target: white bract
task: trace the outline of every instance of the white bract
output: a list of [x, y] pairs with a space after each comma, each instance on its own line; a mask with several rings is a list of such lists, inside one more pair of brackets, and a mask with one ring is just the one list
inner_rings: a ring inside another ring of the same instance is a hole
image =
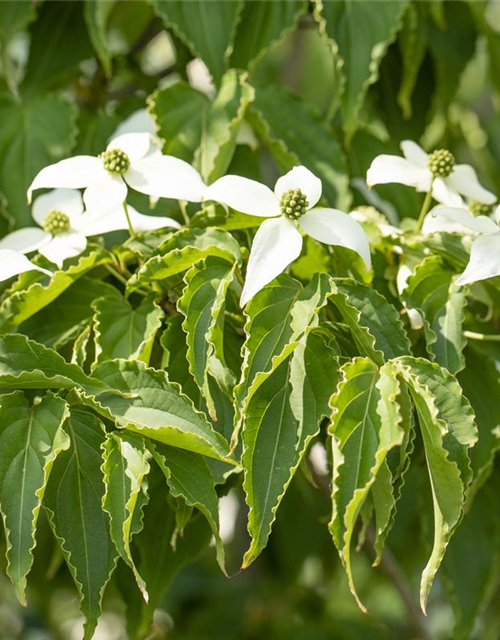
[[156, 198], [164, 197], [198, 202], [202, 200], [206, 187], [198, 172], [189, 164], [178, 158], [162, 155], [150, 134], [144, 133], [126, 133], [112, 140], [108, 145], [106, 151], [97, 157], [84, 155], [72, 157], [46, 167], [39, 172], [28, 189], [28, 201], [31, 202], [32, 191], [42, 188], [56, 188], [85, 189], [83, 197], [86, 209], [96, 214], [113, 211], [122, 206], [126, 199], [129, 186], [137, 191]]
[[[37, 250], [49, 260], [61, 267], [65, 259], [76, 256], [85, 250], [87, 243], [87, 237], [129, 228], [122, 207], [107, 213], [85, 212], [81, 193], [75, 189], [57, 189], [38, 197], [34, 202], [31, 215], [40, 226], [23, 228], [9, 234], [0, 240], [0, 249], [9, 249], [25, 254]], [[137, 232], [167, 227], [179, 228], [179, 223], [167, 217], [145, 216], [129, 206], [128, 210], [132, 225]]]
[[486, 204], [493, 204], [496, 200], [496, 196], [481, 186], [479, 182], [475, 171], [470, 165], [462, 164], [454, 164], [453, 155], [444, 150], [438, 150], [428, 155], [419, 145], [412, 141], [406, 140], [400, 144], [404, 156], [382, 155], [375, 157], [367, 173], [367, 183], [369, 187], [379, 184], [398, 183], [413, 187], [420, 192], [428, 192], [432, 184], [432, 194], [435, 200], [443, 204], [451, 206], [461, 206], [463, 202], [462, 196]]
[[25, 272], [35, 270], [45, 274], [51, 276], [51, 272], [32, 263], [23, 253], [10, 249], [0, 249], [0, 281], [4, 281]]
[[470, 259], [466, 269], [457, 280], [456, 284], [463, 285], [500, 275], [500, 228], [498, 224], [500, 220], [500, 206], [496, 209], [494, 220], [486, 216], [473, 216], [464, 208], [437, 206], [427, 215], [422, 229], [424, 233], [430, 233], [436, 231], [459, 231], [476, 236], [472, 243]]
[[299, 166], [294, 168], [276, 182], [274, 192], [266, 186], [253, 180], [231, 174], [221, 178], [207, 188], [206, 197], [246, 214], [268, 218], [259, 228], [254, 238], [248, 263], [246, 279], [241, 298], [241, 306], [245, 305], [255, 294], [276, 277], [300, 254], [303, 242], [301, 231], [326, 244], [342, 246], [353, 250], [361, 256], [368, 270], [372, 265], [367, 237], [361, 225], [346, 213], [330, 208], [313, 208], [320, 198], [322, 191], [321, 181], [305, 167]]

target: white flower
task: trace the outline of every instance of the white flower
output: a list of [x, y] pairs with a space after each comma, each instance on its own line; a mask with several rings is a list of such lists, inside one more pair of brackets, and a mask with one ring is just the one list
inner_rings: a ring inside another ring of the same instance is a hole
[[494, 220], [486, 216], [473, 216], [466, 209], [441, 206], [437, 206], [429, 213], [424, 222], [423, 232], [440, 231], [444, 230], [463, 231], [476, 236], [472, 243], [470, 259], [466, 269], [456, 281], [456, 285], [463, 285], [500, 275], [500, 229], [498, 223], [500, 219], [500, 206], [496, 210]]
[[45, 274], [51, 276], [51, 272], [32, 263], [23, 253], [10, 249], [0, 249], [0, 281], [4, 281], [9, 279], [12, 277], [28, 271], [35, 270]]
[[[496, 196], [481, 186], [474, 170], [470, 165], [462, 164], [456, 165], [452, 155], [444, 150], [439, 150], [428, 155], [419, 145], [412, 141], [406, 140], [400, 144], [404, 156], [380, 155], [374, 159], [367, 173], [367, 183], [369, 187], [379, 184], [398, 183], [413, 187], [420, 192], [428, 192], [432, 183], [432, 195], [438, 202], [451, 206], [459, 206], [463, 204], [462, 196], [488, 204], [493, 204], [496, 200]], [[434, 168], [433, 174], [430, 167]]]
[[274, 193], [265, 185], [243, 177], [230, 175], [221, 178], [207, 188], [206, 197], [246, 214], [268, 218], [259, 228], [254, 238], [247, 269], [247, 275], [241, 298], [241, 306], [245, 305], [255, 294], [276, 277], [300, 254], [302, 246], [301, 230], [315, 239], [328, 244], [346, 247], [355, 251], [361, 256], [367, 268], [371, 268], [371, 258], [367, 237], [360, 224], [347, 214], [335, 209], [325, 208], [313, 208], [320, 198], [322, 191], [321, 181], [305, 167], [297, 166], [276, 182]]
[[69, 188], [74, 189], [85, 188], [84, 199], [86, 209], [96, 214], [113, 211], [122, 206], [126, 199], [129, 186], [137, 191], [157, 198], [162, 197], [179, 199], [197, 202], [201, 201], [206, 187], [197, 171], [187, 163], [175, 157], [162, 155], [148, 133], [126, 133], [112, 140], [104, 153], [97, 157], [81, 155], [66, 159], [44, 168], [39, 172], [28, 189], [28, 199], [30, 203], [33, 190], [44, 188]]
[[[0, 240], [0, 249], [11, 249], [25, 254], [37, 250], [49, 260], [61, 267], [66, 258], [73, 257], [83, 252], [87, 245], [87, 236], [91, 236], [129, 228], [123, 207], [107, 213], [93, 213], [85, 212], [81, 194], [77, 189], [56, 189], [38, 197], [34, 202], [32, 210], [33, 218], [41, 227], [28, 227], [12, 232]], [[132, 225], [136, 231], [145, 231], [159, 228], [180, 226], [176, 221], [165, 217], [145, 216], [129, 206], [128, 210]]]

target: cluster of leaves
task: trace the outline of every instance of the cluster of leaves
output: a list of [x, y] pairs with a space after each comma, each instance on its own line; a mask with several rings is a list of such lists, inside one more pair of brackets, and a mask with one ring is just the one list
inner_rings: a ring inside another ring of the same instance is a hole
[[[4, 520], [7, 572], [20, 602], [26, 604], [27, 576], [32, 568], [37, 524], [43, 506], [58, 545], [52, 574], [63, 557], [79, 593], [86, 638], [92, 638], [100, 613], [103, 593], [114, 571], [126, 606], [129, 638], [147, 637], [155, 611], [175, 574], [213, 541], [217, 562], [226, 571], [225, 552], [219, 531], [218, 500], [233, 488], [245, 497], [249, 540], [241, 566], [248, 567], [266, 547], [286, 492], [302, 473], [330, 502], [329, 530], [360, 608], [353, 562], [353, 547], [369, 539], [379, 564], [409, 477], [419, 479], [418, 499], [429, 549], [426, 562], [417, 568], [423, 610], [439, 567], [454, 608], [458, 635], [467, 637], [476, 616], [492, 597], [498, 581], [498, 520], [489, 500], [499, 480], [493, 470], [500, 418], [494, 401], [500, 390], [497, 349], [468, 344], [463, 332], [496, 333], [498, 318], [498, 284], [495, 279], [468, 291], [453, 284], [468, 260], [467, 242], [453, 235], [384, 234], [385, 218], [365, 208], [364, 224], [372, 245], [374, 269], [369, 275], [354, 253], [307, 240], [304, 255], [241, 310], [238, 302], [252, 236], [260, 221], [217, 206], [199, 207], [160, 202], [157, 207], [185, 224], [179, 232], [156, 231], [119, 242], [95, 243], [51, 278], [32, 271], [3, 287], [0, 306], [0, 506]], [[485, 15], [484, 2], [343, 2], [154, 0], [150, 2], [0, 2], [0, 40], [4, 86], [0, 96], [0, 187], [5, 228], [29, 224], [26, 188], [40, 168], [71, 153], [99, 153], [118, 122], [146, 100], [166, 152], [195, 164], [208, 184], [229, 170], [267, 180], [301, 162], [322, 178], [324, 203], [344, 210], [365, 199], [353, 189], [376, 153], [395, 149], [391, 139], [420, 136], [431, 117], [439, 138], [460, 138], [451, 107], [459, 81], [480, 37], [485, 39], [494, 76], [500, 43]], [[328, 51], [334, 81], [326, 116], [320, 119], [304, 94], [301, 100], [273, 82], [277, 69], [263, 60], [300, 31], [311, 32]], [[177, 55], [167, 68], [147, 73], [144, 48], [167, 29]], [[384, 186], [379, 204], [390, 215], [417, 217], [419, 200], [415, 194]], [[210, 97], [188, 82], [188, 62], [195, 57], [204, 61], [216, 88]], [[328, 477], [320, 475], [308, 457], [313, 442], [327, 449]], [[401, 260], [416, 267], [403, 294], [397, 294], [396, 273]], [[16, 59], [15, 46], [29, 32], [28, 59]], [[419, 310], [424, 329], [412, 330], [406, 309]], [[481, 541], [471, 569], [471, 539]], [[158, 75], [182, 78], [158, 86]]]

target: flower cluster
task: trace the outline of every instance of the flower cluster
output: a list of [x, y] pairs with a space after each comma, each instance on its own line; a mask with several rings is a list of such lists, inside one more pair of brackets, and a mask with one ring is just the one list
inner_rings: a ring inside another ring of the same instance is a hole
[[[167, 198], [199, 203], [213, 201], [242, 213], [264, 218], [253, 239], [241, 301], [242, 307], [259, 291], [287, 268], [301, 254], [304, 234], [326, 244], [346, 247], [361, 256], [367, 270], [371, 268], [370, 246], [359, 217], [331, 208], [317, 206], [322, 194], [321, 180], [305, 167], [297, 166], [277, 180], [274, 190], [253, 180], [238, 175], [226, 175], [207, 186], [196, 169], [180, 159], [163, 154], [151, 117], [142, 109], [120, 126], [104, 151], [96, 157], [82, 155], [60, 161], [41, 170], [28, 188], [28, 202], [35, 190], [49, 188], [55, 189], [38, 197], [33, 204], [32, 215], [38, 226], [17, 230], [0, 240], [0, 278], [4, 280], [30, 269], [51, 275], [24, 256], [36, 250], [60, 268], [67, 258], [79, 255], [87, 246], [87, 237], [129, 228], [131, 233], [168, 227], [179, 228], [179, 223], [171, 218], [142, 215], [126, 203], [129, 187], [154, 199]], [[397, 182], [427, 193], [418, 224], [424, 234], [447, 231], [476, 234], [469, 264], [457, 283], [466, 284], [500, 274], [500, 248], [499, 209], [492, 220], [488, 215], [496, 197], [481, 186], [472, 167], [456, 164], [453, 154], [442, 148], [428, 155], [413, 141], [402, 141], [403, 157], [384, 155], [375, 158], [367, 173], [367, 186]], [[441, 205], [428, 212], [433, 197]]]
[[36, 189], [51, 188], [55, 190], [38, 197], [33, 203], [32, 216], [39, 226], [17, 230], [0, 240], [0, 250], [9, 250], [17, 266], [3, 270], [0, 277], [4, 279], [33, 268], [48, 274], [26, 258], [24, 254], [37, 251], [61, 268], [64, 260], [82, 253], [87, 244], [87, 237], [127, 228], [133, 231], [146, 231], [164, 227], [179, 228], [179, 223], [169, 218], [142, 215], [125, 203], [129, 187], [154, 199], [169, 198], [191, 202], [215, 201], [243, 213], [266, 218], [255, 235], [248, 264], [246, 279], [240, 302], [244, 306], [258, 291], [282, 272], [302, 251], [302, 232], [326, 244], [346, 247], [359, 253], [369, 271], [371, 266], [369, 244], [361, 225], [351, 216], [337, 209], [315, 207], [322, 194], [322, 182], [305, 167], [297, 166], [277, 181], [274, 193], [267, 186], [240, 176], [226, 175], [208, 187], [196, 169], [180, 159], [162, 154], [152, 120], [142, 110], [117, 129], [105, 151], [98, 156], [76, 156], [49, 166], [40, 171], [28, 189], [28, 202]]

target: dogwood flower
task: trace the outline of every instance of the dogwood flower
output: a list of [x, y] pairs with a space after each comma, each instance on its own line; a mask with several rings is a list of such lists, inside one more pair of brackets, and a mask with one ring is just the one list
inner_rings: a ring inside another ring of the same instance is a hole
[[[9, 234], [0, 240], [0, 249], [10, 249], [25, 254], [37, 250], [49, 260], [61, 267], [65, 259], [76, 256], [85, 250], [87, 243], [87, 237], [128, 228], [126, 219], [121, 208], [104, 214], [85, 211], [80, 191], [72, 189], [57, 189], [38, 197], [34, 202], [31, 215], [40, 226], [23, 228]], [[144, 231], [167, 227], [179, 228], [179, 223], [172, 219], [165, 217], [145, 216], [129, 206], [129, 214], [134, 228], [138, 231]]]
[[35, 270], [45, 274], [51, 276], [51, 272], [32, 263], [23, 253], [10, 249], [0, 249], [0, 281], [4, 281], [9, 279], [24, 272]]
[[468, 234], [476, 236], [472, 243], [470, 258], [465, 270], [456, 281], [456, 285], [463, 285], [500, 275], [500, 206], [495, 210], [494, 219], [483, 215], [474, 216], [465, 209], [442, 206], [436, 206], [427, 216], [423, 226], [423, 233], [439, 230], [450, 231], [450, 223], [457, 226], [453, 230], [458, 231], [462, 229]]
[[186, 162], [172, 156], [165, 156], [160, 153], [149, 133], [127, 133], [111, 140], [104, 152], [97, 157], [85, 155], [72, 157], [46, 167], [39, 172], [28, 189], [28, 202], [31, 202], [32, 191], [42, 188], [58, 188], [85, 189], [83, 197], [86, 209], [96, 213], [106, 213], [117, 209], [122, 206], [126, 199], [129, 186], [137, 191], [157, 198], [162, 197], [179, 199], [197, 202], [201, 201], [206, 187], [198, 172]]
[[367, 237], [361, 225], [347, 214], [335, 209], [314, 207], [321, 197], [322, 189], [321, 181], [305, 167], [299, 165], [277, 180], [274, 192], [266, 186], [253, 180], [233, 175], [224, 176], [207, 188], [206, 197], [246, 214], [268, 218], [261, 224], [254, 238], [248, 263], [246, 280], [241, 297], [241, 306], [245, 305], [254, 295], [283, 271], [301, 252], [303, 242], [301, 231], [326, 244], [342, 246], [353, 250], [361, 256], [368, 270], [371, 266], [371, 258]]
[[474, 170], [470, 165], [462, 164], [455, 164], [454, 156], [448, 151], [441, 148], [428, 155], [417, 143], [406, 139], [400, 145], [404, 156], [380, 155], [374, 159], [367, 173], [367, 183], [369, 187], [379, 184], [398, 183], [413, 187], [420, 192], [428, 192], [432, 185], [432, 196], [440, 203], [451, 206], [459, 206], [463, 204], [462, 196], [487, 204], [493, 204], [496, 200], [496, 196], [481, 186]]

